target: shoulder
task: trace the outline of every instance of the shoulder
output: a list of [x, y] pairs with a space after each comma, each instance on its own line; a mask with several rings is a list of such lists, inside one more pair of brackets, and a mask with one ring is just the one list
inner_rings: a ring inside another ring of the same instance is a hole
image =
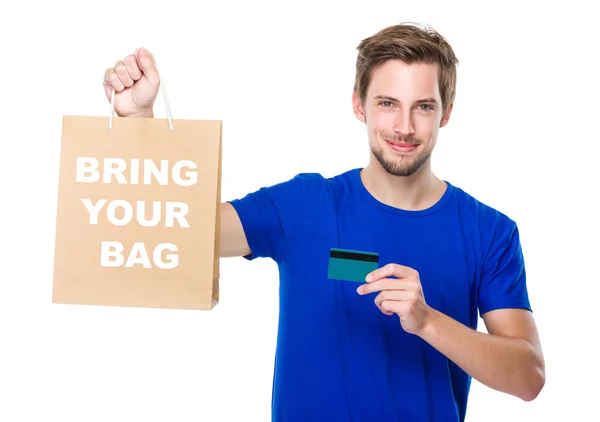
[[491, 206], [490, 204], [483, 201], [459, 187], [454, 186], [456, 200], [458, 209], [473, 222], [477, 224], [478, 228], [483, 231], [496, 230], [513, 230], [517, 225], [516, 221], [506, 213], [499, 208]]
[[[344, 173], [331, 176], [326, 176], [321, 173], [315, 172], [307, 172], [299, 173], [283, 181], [261, 189], [265, 193], [279, 201], [294, 201], [303, 200], [304, 204], [310, 203], [314, 205], [315, 201], [321, 201], [327, 198], [331, 199], [344, 191], [350, 190], [352, 174], [353, 170]], [[301, 206], [301, 203], [296, 202], [296, 206]]]
[[280, 220], [294, 220], [298, 218], [306, 219], [318, 215], [326, 210], [339, 194], [337, 190], [344, 185], [344, 181], [349, 177], [345, 174], [328, 177], [316, 172], [302, 172], [278, 182], [260, 187], [243, 197], [234, 199], [230, 201], [241, 213], [247, 208], [250, 212], [267, 216], [276, 214]]
[[466, 222], [463, 218], [460, 223], [467, 226], [471, 232], [476, 255], [477, 269], [476, 284], [477, 306], [481, 316], [492, 310], [501, 309], [516, 308], [531, 310], [527, 289], [525, 262], [519, 230], [515, 220], [496, 206], [491, 205], [457, 188], [458, 211], [467, 210], [463, 213], [472, 217], [472, 221]]
[[258, 190], [267, 196], [272, 200], [278, 203], [288, 203], [294, 205], [299, 206], [322, 195], [327, 187], [327, 180], [322, 174], [305, 172], [306, 173], [299, 173], [287, 179], [262, 188]]
[[461, 216], [461, 223], [467, 226], [479, 241], [479, 247], [482, 259], [485, 261], [496, 260], [509, 251], [512, 253], [520, 251], [520, 238], [518, 224], [513, 218], [499, 208], [493, 206], [483, 201], [461, 189], [455, 187], [456, 194], [457, 208]]
[[300, 184], [311, 188], [324, 189], [335, 187], [340, 187], [347, 186], [352, 182], [352, 178], [359, 169], [353, 169], [343, 173], [327, 176], [321, 173], [315, 172], [305, 172], [297, 174], [283, 183], [287, 183]]

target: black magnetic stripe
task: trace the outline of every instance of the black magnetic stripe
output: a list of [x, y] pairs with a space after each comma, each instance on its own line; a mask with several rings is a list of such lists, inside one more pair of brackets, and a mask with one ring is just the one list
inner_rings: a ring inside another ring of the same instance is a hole
[[379, 258], [377, 255], [367, 254], [356, 253], [352, 252], [336, 251], [330, 251], [330, 257], [333, 258], [347, 259], [352, 260], [370, 262], [378, 262]]

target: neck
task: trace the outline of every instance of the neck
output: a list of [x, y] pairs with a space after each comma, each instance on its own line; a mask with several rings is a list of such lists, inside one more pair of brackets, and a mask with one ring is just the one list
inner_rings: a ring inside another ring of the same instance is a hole
[[368, 166], [361, 171], [361, 178], [364, 185], [367, 190], [375, 199], [387, 205], [400, 209], [417, 211], [426, 209], [434, 205], [443, 195], [447, 187], [446, 183], [433, 174], [428, 160], [417, 172], [410, 176], [400, 177], [389, 174], [376, 160], [370, 162]]

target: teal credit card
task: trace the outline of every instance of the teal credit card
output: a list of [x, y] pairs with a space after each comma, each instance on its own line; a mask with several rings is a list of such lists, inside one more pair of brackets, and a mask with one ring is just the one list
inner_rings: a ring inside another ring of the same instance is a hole
[[367, 275], [378, 268], [379, 264], [379, 253], [343, 249], [337, 248], [332, 248], [330, 252], [328, 272], [328, 278], [332, 279], [359, 282], [364, 282]]

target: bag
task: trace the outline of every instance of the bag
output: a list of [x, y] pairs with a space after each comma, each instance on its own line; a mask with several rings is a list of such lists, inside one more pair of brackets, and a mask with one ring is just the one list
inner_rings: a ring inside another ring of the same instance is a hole
[[63, 116], [57, 210], [52, 303], [69, 304], [207, 310], [212, 309], [219, 301], [219, 247], [220, 225], [222, 121], [194, 120], [172, 120], [163, 82], [160, 81], [168, 118], [114, 118], [114, 90], [109, 117]]

